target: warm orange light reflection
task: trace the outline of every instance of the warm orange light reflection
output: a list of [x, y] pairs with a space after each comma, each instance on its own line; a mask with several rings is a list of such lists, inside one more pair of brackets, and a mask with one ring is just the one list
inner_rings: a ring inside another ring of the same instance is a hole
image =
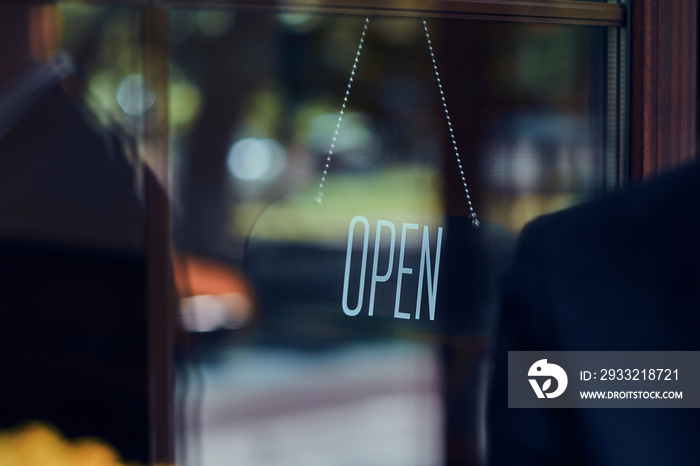
[[233, 329], [240, 328], [252, 321], [255, 313], [254, 299], [252, 289], [243, 275], [233, 267], [221, 262], [186, 253], [175, 252], [173, 261], [176, 288], [181, 305], [181, 322], [185, 330], [201, 332], [223, 329]]
[[237, 292], [248, 294], [250, 290], [247, 282], [241, 273], [232, 267], [221, 262], [187, 253], [175, 252], [174, 262], [175, 280], [179, 298], [201, 295], [218, 295]]

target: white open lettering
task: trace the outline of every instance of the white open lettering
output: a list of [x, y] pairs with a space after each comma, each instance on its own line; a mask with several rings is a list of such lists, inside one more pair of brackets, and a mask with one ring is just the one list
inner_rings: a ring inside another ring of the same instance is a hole
[[[382, 220], [378, 220], [377, 225], [372, 276], [371, 289], [369, 303], [369, 315], [372, 316], [374, 309], [375, 294], [377, 282], [386, 282], [392, 274], [394, 257], [396, 232], [395, 228], [392, 222]], [[388, 227], [391, 233], [390, 250], [388, 260], [387, 272], [381, 276], [377, 275], [379, 253], [381, 241], [381, 227]]]
[[[343, 310], [347, 316], [356, 316], [360, 312], [363, 302], [364, 286], [366, 270], [366, 260], [368, 251], [369, 231], [369, 222], [364, 216], [356, 216], [350, 221], [346, 258], [344, 282], [342, 302]], [[357, 304], [354, 309], [350, 309], [348, 305], [348, 297], [350, 269], [352, 255], [354, 231], [355, 225], [360, 221], [364, 226], [364, 231], [363, 252], [361, 264], [361, 269]]]
[[[343, 312], [349, 316], [357, 316], [362, 310], [366, 272], [366, 264], [368, 257], [369, 229], [369, 222], [364, 216], [355, 216], [351, 221], [349, 226], [344, 279], [342, 301]], [[437, 228], [436, 248], [434, 262], [431, 257], [429, 227], [425, 225], [423, 229], [415, 311], [414, 319], [420, 319], [423, 296], [423, 287], [427, 285], [427, 302], [430, 321], [435, 319], [440, 266], [443, 228]], [[390, 278], [394, 270], [393, 264], [395, 257], [396, 227], [392, 222], [384, 220], [377, 220], [368, 309], [368, 316], [374, 315], [377, 284], [387, 282]], [[393, 316], [399, 319], [411, 319], [411, 314], [400, 310], [401, 297], [404, 275], [413, 275], [413, 268], [405, 266], [407, 234], [411, 230], [418, 230], [420, 225], [413, 223], [403, 223], [401, 231], [399, 258]], [[358, 222], [364, 226], [363, 237], [363, 246], [356, 307], [351, 308], [348, 302], [351, 267], [355, 229]], [[380, 251], [385, 243], [389, 243], [389, 250], [387, 258], [387, 268], [385, 273], [379, 274]], [[386, 242], [386, 234], [382, 232], [388, 230], [390, 240]]]
[[442, 240], [442, 228], [438, 228], [438, 232], [435, 259], [435, 268], [434, 275], [431, 280], [431, 267], [429, 241], [429, 235], [428, 226], [424, 226], [419, 276], [419, 283], [417, 295], [415, 316], [416, 320], [420, 318], [420, 313], [423, 285], [424, 270], [427, 270], [427, 290], [430, 320], [434, 320], [435, 314], [435, 309], [437, 293], [441, 246]]
[[410, 314], [399, 310], [400, 306], [400, 297], [402, 281], [403, 274], [412, 274], [413, 269], [404, 267], [405, 249], [406, 234], [408, 229], [417, 230], [419, 225], [415, 224], [408, 224], [404, 223], [402, 228], [401, 243], [397, 280], [395, 304], [394, 317], [402, 319], [410, 319]]

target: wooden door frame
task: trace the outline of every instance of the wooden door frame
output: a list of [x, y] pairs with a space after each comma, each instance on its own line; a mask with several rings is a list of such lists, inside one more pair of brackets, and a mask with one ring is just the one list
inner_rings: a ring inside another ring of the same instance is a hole
[[677, 167], [695, 159], [696, 146], [697, 90], [697, 41], [698, 13], [697, 0], [675, 0], [671, 3], [660, 0], [630, 0], [628, 8], [630, 31], [630, 56], [631, 64], [630, 85], [629, 176], [633, 181], [651, 178], [664, 171]]

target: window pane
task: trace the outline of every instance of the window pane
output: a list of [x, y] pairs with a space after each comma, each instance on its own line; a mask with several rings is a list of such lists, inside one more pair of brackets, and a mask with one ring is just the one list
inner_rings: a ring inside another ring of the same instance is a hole
[[[345, 264], [351, 215], [384, 219], [383, 236], [395, 229], [398, 257], [404, 232], [451, 217], [464, 219], [470, 214], [421, 20], [415, 19], [371, 19], [339, 128], [338, 120], [365, 21], [360, 17], [175, 9], [170, 14], [171, 67], [170, 78], [174, 228], [183, 326], [196, 346], [183, 346], [185, 363], [179, 383], [188, 457], [200, 457], [204, 465], [238, 461], [249, 465], [312, 464], [442, 464], [445, 459], [475, 461], [484, 442], [480, 404], [481, 365], [494, 305], [489, 299], [471, 309], [484, 323], [478, 328], [401, 327], [397, 318], [374, 325], [358, 294], [344, 304], [358, 309], [364, 321], [327, 307], [329, 300], [341, 301], [341, 294], [326, 293], [325, 280], [344, 271], [325, 267], [331, 254]], [[486, 235], [498, 234], [498, 259], [503, 261], [510, 240], [528, 220], [602, 193], [606, 176], [607, 28], [445, 20], [428, 21], [446, 103], [472, 201]], [[366, 288], [398, 277], [373, 263], [368, 252]], [[251, 245], [274, 243], [273, 259], [262, 266], [250, 258]], [[439, 313], [474, 304], [472, 294], [453, 294]], [[437, 229], [427, 230], [430, 261]], [[372, 246], [380, 227], [368, 220]], [[323, 193], [321, 205], [296, 199], [312, 199]], [[309, 299], [292, 304], [287, 295]], [[362, 236], [362, 219], [352, 231]], [[324, 175], [332, 143], [334, 152]], [[386, 302], [399, 298], [398, 290]]]

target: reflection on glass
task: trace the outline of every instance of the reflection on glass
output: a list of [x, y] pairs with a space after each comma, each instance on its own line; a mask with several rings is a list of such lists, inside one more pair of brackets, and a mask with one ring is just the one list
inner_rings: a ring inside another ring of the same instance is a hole
[[[141, 47], [129, 39], [129, 19], [139, 18], [138, 11], [127, 8], [110, 9], [115, 14], [107, 19], [99, 7], [64, 11], [51, 2], [0, 2], [0, 258], [0, 351], [3, 355], [0, 406], [0, 463], [5, 464], [89, 461], [117, 462], [120, 455], [130, 462], [146, 463], [149, 454], [148, 409], [145, 222], [138, 181], [139, 166], [130, 140], [105, 117], [116, 107], [115, 86], [108, 89], [111, 101], [99, 120], [87, 109], [82, 85], [85, 72], [116, 84], [127, 74], [100, 68], [102, 46], [106, 43], [101, 33], [118, 28], [122, 47], [117, 54], [122, 62], [141, 63]], [[121, 93], [126, 98], [134, 91], [126, 86]], [[89, 437], [94, 440], [73, 443], [76, 437]], [[138, 73], [138, 64], [128, 71]]]
[[[198, 458], [204, 465], [238, 462], [249, 465], [312, 464], [438, 465], [446, 461], [477, 462], [483, 447], [483, 358], [490, 341], [484, 334], [446, 338], [443, 332], [412, 334], [391, 327], [351, 327], [339, 320], [312, 321], [301, 317], [324, 311], [322, 280], [336, 272], [321, 265], [329, 250], [343, 256], [348, 239], [348, 211], [394, 223], [400, 240], [401, 226], [414, 217], [416, 225], [428, 225], [467, 211], [420, 20], [372, 19], [324, 188], [324, 210], [311, 202], [295, 204], [296, 194], [312, 199], [318, 189], [364, 19], [356, 17], [172, 9], [171, 16], [171, 97], [175, 239], [178, 249], [214, 260], [244, 283], [246, 254], [254, 239], [281, 243], [263, 272], [276, 289], [244, 288], [254, 306], [247, 320], [237, 320], [230, 299], [237, 285], [214, 292], [183, 293], [182, 323], [198, 333], [194, 345], [181, 348], [185, 358], [178, 389], [184, 400], [185, 458]], [[594, 28], [431, 20], [430, 25], [450, 113], [476, 209], [498, 232], [516, 234], [527, 220], [598, 194], [603, 180], [605, 28]], [[281, 298], [271, 309], [268, 303], [289, 293], [317, 289], [319, 299], [295, 307]], [[474, 296], [450, 295], [449, 312], [465, 312]], [[370, 252], [368, 280], [373, 276]]]
[[438, 426], [441, 421], [441, 407], [438, 395], [435, 353], [419, 342], [385, 340], [381, 341], [358, 341], [321, 348], [306, 347], [302, 341], [293, 342], [293, 347], [273, 345], [248, 345], [230, 349], [222, 360], [203, 364], [201, 368], [205, 384], [201, 418], [201, 464], [291, 465], [364, 464], [440, 464], [441, 449]]

